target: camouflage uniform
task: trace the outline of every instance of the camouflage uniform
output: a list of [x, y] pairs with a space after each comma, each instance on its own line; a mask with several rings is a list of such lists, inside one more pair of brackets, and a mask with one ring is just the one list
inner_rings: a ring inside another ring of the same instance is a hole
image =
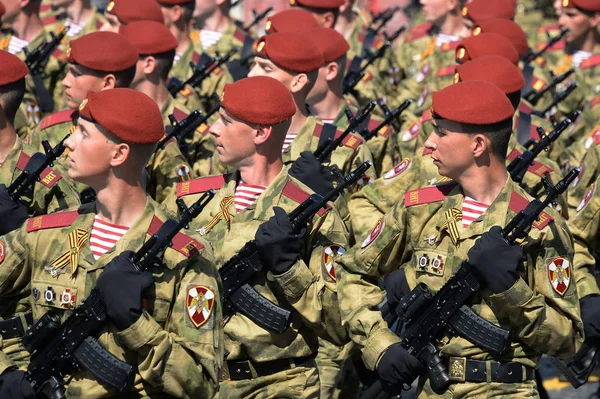
[[[315, 216], [305, 235], [305, 248], [298, 262], [287, 272], [281, 275], [266, 274], [257, 276], [251, 284], [263, 296], [272, 302], [294, 311], [290, 327], [282, 334], [267, 331], [258, 326], [245, 316], [239, 313], [234, 314], [225, 321], [225, 350], [228, 368], [223, 369], [219, 397], [228, 398], [250, 397], [271, 398], [277, 397], [306, 398], [319, 396], [319, 378], [313, 359], [318, 347], [317, 334], [340, 345], [347, 339], [346, 331], [341, 327], [337, 299], [335, 275], [332, 271], [333, 261], [331, 254], [342, 253], [348, 242], [348, 232], [335, 208], [329, 208]], [[190, 229], [205, 228], [206, 237], [214, 245], [218, 268], [222, 266], [247, 242], [254, 239], [258, 226], [269, 219], [273, 214], [272, 208], [277, 205], [289, 213], [312, 193], [306, 186], [288, 175], [287, 168], [283, 168], [254, 204], [238, 214], [234, 205], [235, 189], [240, 178], [239, 173], [201, 178], [178, 184], [176, 194], [188, 204], [198, 199], [201, 193], [211, 188], [218, 189], [217, 194], [202, 215], [191, 224]], [[290, 359], [290, 363], [271, 374], [249, 379], [229, 380], [234, 361], [245, 361], [255, 364]], [[175, 202], [171, 200], [166, 202], [172, 213], [176, 213]]]
[[[211, 397], [216, 391], [223, 350], [222, 313], [220, 305], [220, 284], [210, 246], [205, 240], [197, 241], [181, 233], [173, 246], [165, 251], [162, 265], [151, 268], [155, 280], [154, 289], [147, 296], [146, 317], [141, 317], [126, 330], [120, 331], [110, 322], [98, 333], [98, 343], [119, 359], [135, 366], [136, 372], [135, 384], [131, 392], [142, 396]], [[95, 204], [84, 205], [80, 209], [31, 219], [20, 229], [2, 237], [0, 243], [4, 249], [0, 277], [0, 295], [4, 298], [21, 298], [27, 301], [33, 312], [34, 321], [50, 310], [54, 310], [64, 321], [89, 294], [107, 263], [124, 250], [138, 250], [147, 239], [158, 230], [167, 217], [157, 204], [149, 198], [141, 215], [114, 247], [96, 261], [90, 248], [88, 239], [95, 216]], [[70, 398], [97, 398], [119, 395], [100, 383], [85, 369], [66, 376], [66, 396]], [[75, 256], [76, 264], [62, 264], [62, 270], [56, 261], [71, 251], [68, 236], [75, 236], [79, 245]], [[189, 299], [195, 295], [197, 301], [200, 291], [205, 294], [203, 305], [206, 314], [201, 318], [194, 311]], [[2, 371], [13, 364], [0, 352], [0, 367]], [[54, 276], [50, 274], [53, 267], [58, 271]]]
[[[453, 244], [448, 230], [442, 228], [446, 212], [452, 209], [461, 210], [464, 196], [460, 186], [450, 183], [410, 191], [385, 215], [360, 246], [355, 246], [336, 262], [342, 318], [348, 325], [352, 339], [363, 348], [362, 357], [368, 369], [374, 370], [384, 350], [400, 340], [388, 327], [377, 307], [384, 297], [384, 292], [375, 284], [377, 279], [400, 267], [404, 267], [409, 287], [414, 288], [417, 283], [426, 283], [434, 293], [457, 271], [476, 239], [495, 225], [505, 226], [530, 200], [529, 196], [508, 178], [501, 192], [484, 214], [466, 229], [458, 226], [457, 244]], [[466, 358], [484, 361], [512, 361], [535, 369], [541, 354], [563, 357], [573, 354], [583, 341], [583, 330], [575, 285], [572, 281], [572, 256], [571, 237], [562, 218], [552, 210], [548, 210], [531, 230], [528, 237], [518, 243], [523, 247], [524, 263], [519, 269], [520, 279], [507, 291], [494, 295], [487, 287], [478, 292], [472, 301], [472, 309], [481, 317], [512, 332], [510, 348], [499, 355], [494, 355], [458, 336], [449, 335], [442, 337], [438, 346], [444, 358], [451, 357], [449, 367], [459, 378], [461, 369], [456, 365]], [[485, 398], [496, 395], [510, 395], [514, 397], [530, 397], [536, 395], [536, 386], [533, 380], [513, 384], [458, 382], [454, 381], [444, 393], [438, 396], [433, 393], [428, 381], [420, 380], [419, 397], [468, 397]], [[562, 263], [564, 274], [554, 273], [552, 267]]]

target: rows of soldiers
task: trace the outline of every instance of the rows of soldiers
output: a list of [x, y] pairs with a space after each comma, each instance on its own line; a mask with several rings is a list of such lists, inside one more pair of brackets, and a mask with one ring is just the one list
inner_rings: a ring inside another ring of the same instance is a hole
[[[261, 9], [249, 26], [232, 19], [230, 0], [111, 0], [101, 13], [89, 0], [0, 0], [0, 398], [201, 397], [244, 398], [384, 398], [399, 394], [416, 380], [418, 397], [538, 397], [536, 369], [543, 354], [569, 369], [578, 355], [592, 353], [600, 334], [600, 291], [594, 275], [599, 234], [600, 111], [600, 1], [428, 0], [371, 14], [359, 0], [290, 0], [290, 8], [273, 14]], [[410, 16], [411, 26], [387, 27], [400, 12]], [[594, 362], [577, 376], [584, 383]], [[468, 284], [469, 296], [458, 297]]]

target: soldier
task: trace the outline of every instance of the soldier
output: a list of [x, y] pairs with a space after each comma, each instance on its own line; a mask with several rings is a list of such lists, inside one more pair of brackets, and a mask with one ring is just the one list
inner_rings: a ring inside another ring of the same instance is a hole
[[[166, 249], [163, 259], [143, 273], [135, 268], [129, 257], [168, 220], [166, 212], [145, 194], [142, 171], [157, 142], [163, 135], [162, 117], [154, 101], [145, 95], [129, 89], [114, 89], [90, 94], [81, 107], [77, 131], [65, 142], [69, 149], [69, 176], [91, 187], [98, 193], [97, 202], [73, 210], [30, 219], [22, 228], [0, 238], [2, 253], [0, 280], [0, 298], [28, 297], [35, 321], [49, 310], [54, 310], [63, 322], [96, 287], [109, 320], [98, 334], [98, 343], [121, 361], [133, 363], [136, 374], [131, 396], [211, 397], [216, 392], [222, 353], [222, 338], [219, 282], [209, 242], [196, 240], [180, 232], [171, 247]], [[65, 376], [67, 397], [96, 398], [120, 395], [115, 389], [100, 383], [86, 368]], [[21, 371], [2, 353], [0, 359], [0, 397], [13, 397], [16, 392], [25, 397], [36, 397]]]
[[[574, 354], [584, 338], [575, 285], [571, 280], [573, 248], [566, 224], [560, 215], [549, 209], [543, 214], [544, 222], [535, 224], [528, 236], [517, 245], [508, 245], [501, 235], [501, 229], [532, 199], [510, 179], [504, 164], [514, 108], [502, 90], [489, 82], [471, 81], [455, 84], [433, 94], [434, 132], [425, 143], [440, 174], [451, 177], [452, 182], [409, 191], [378, 223], [361, 244], [354, 247], [338, 260], [337, 271], [342, 319], [348, 326], [352, 339], [363, 348], [363, 360], [369, 370], [376, 370], [386, 390], [397, 392], [402, 386], [425, 372], [425, 366], [404, 349], [400, 338], [390, 330], [377, 307], [384, 295], [376, 283], [378, 278], [400, 267], [405, 269], [409, 288], [424, 282], [434, 293], [457, 271], [463, 261], [468, 259], [474, 274], [482, 283], [482, 289], [474, 297], [471, 306], [478, 316], [511, 331], [508, 349], [495, 355], [466, 339], [449, 332], [435, 344], [452, 383], [436, 397], [475, 396], [487, 397], [496, 395], [526, 397], [538, 395], [533, 373], [541, 354], [564, 357]], [[429, 381], [425, 375], [419, 385], [419, 397], [435, 397]]]
[[[343, 253], [347, 245], [348, 233], [335, 207], [325, 209], [316, 215], [310, 225], [299, 233], [292, 229], [287, 215], [314, 192], [289, 174], [281, 159], [281, 148], [296, 108], [288, 87], [270, 77], [256, 75], [226, 86], [221, 98], [220, 117], [210, 128], [217, 141], [217, 150], [223, 163], [232, 167], [234, 173], [201, 178], [177, 184], [177, 196], [190, 204], [204, 192], [212, 188], [218, 191], [208, 210], [189, 226], [205, 235], [215, 247], [217, 264], [220, 268], [249, 241], [254, 239], [266, 274], [259, 273], [249, 282], [260, 294], [278, 305], [293, 311], [292, 323], [282, 334], [256, 325], [251, 319], [237, 312], [225, 320], [226, 359], [222, 373], [219, 398], [261, 397], [265, 398], [288, 397], [319, 398], [319, 376], [314, 362], [318, 346], [316, 333], [340, 345], [348, 338], [340, 323], [334, 275], [330, 268], [336, 255]], [[173, 212], [177, 212], [174, 199], [166, 202]]]
[[118, 33], [120, 26], [136, 21], [145, 20], [152, 20], [157, 22], [164, 23], [164, 19], [160, 8], [155, 0], [138, 0], [135, 2], [124, 0], [110, 0], [104, 12], [104, 16], [106, 21], [99, 31], [108, 31]]
[[299, 32], [310, 29], [318, 28], [319, 25], [315, 17], [309, 12], [300, 8], [291, 8], [279, 12], [267, 18], [265, 24], [265, 33], [270, 34], [280, 32]]

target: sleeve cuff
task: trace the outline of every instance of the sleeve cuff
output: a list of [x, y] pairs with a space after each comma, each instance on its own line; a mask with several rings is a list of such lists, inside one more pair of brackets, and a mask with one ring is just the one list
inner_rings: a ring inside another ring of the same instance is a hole
[[392, 344], [401, 342], [400, 338], [387, 328], [382, 328], [369, 337], [363, 349], [362, 359], [369, 370], [374, 371], [381, 356]]
[[276, 280], [283, 289], [285, 295], [289, 298], [296, 299], [302, 296], [306, 290], [316, 279], [316, 278], [310, 271], [307, 266], [300, 261], [298, 261], [287, 271], [280, 275], [273, 274], [274, 279]]
[[579, 299], [583, 298], [590, 295], [600, 295], [600, 290], [595, 280], [589, 281], [585, 279], [577, 282], [577, 291]]
[[522, 278], [519, 278], [511, 288], [504, 292], [490, 296], [491, 305], [497, 309], [508, 308], [515, 308], [519, 307], [531, 298], [535, 294]]
[[133, 350], [137, 350], [149, 342], [162, 329], [159, 324], [144, 311], [137, 321], [128, 328], [117, 333], [117, 335], [127, 346], [129, 348]]

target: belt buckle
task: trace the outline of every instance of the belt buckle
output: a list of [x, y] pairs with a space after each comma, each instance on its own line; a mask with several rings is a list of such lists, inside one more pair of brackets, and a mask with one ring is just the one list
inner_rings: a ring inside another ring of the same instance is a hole
[[461, 382], [465, 382], [466, 378], [466, 358], [462, 357], [449, 357], [449, 379], [452, 381]]

